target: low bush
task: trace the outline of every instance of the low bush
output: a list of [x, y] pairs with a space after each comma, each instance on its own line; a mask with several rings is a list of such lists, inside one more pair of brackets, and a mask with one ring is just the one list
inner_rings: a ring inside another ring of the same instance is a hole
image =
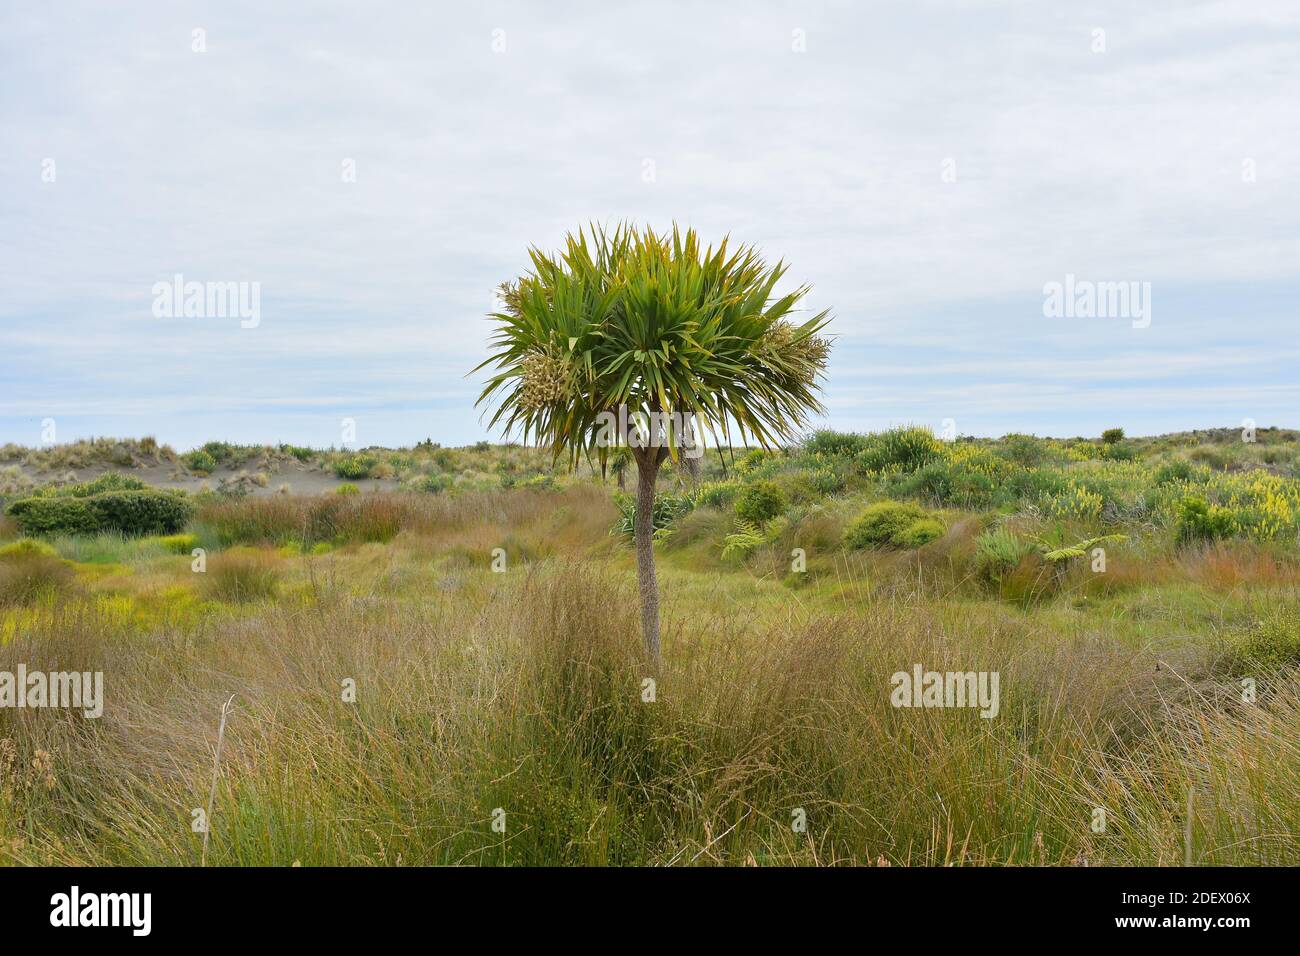
[[703, 482], [692, 495], [695, 507], [710, 507], [720, 509], [730, 506], [735, 500], [742, 488], [739, 484], [729, 481]]
[[352, 481], [369, 478], [378, 463], [374, 456], [362, 455], [349, 455], [336, 460], [333, 465], [333, 470], [339, 478]]
[[16, 521], [24, 534], [34, 536], [65, 535], [91, 535], [103, 532], [116, 532], [130, 536], [175, 533], [183, 529], [193, 512], [193, 504], [181, 493], [168, 491], [130, 490], [105, 492], [84, 497], [74, 496], [37, 496], [18, 500], [9, 505], [7, 511]]
[[994, 504], [998, 495], [999, 485], [989, 475], [969, 469], [962, 464], [943, 460], [935, 460], [910, 473], [897, 476], [887, 485], [890, 494], [900, 497], [915, 497], [939, 505], [956, 505], [967, 508], [984, 508]]
[[816, 455], [839, 456], [855, 456], [867, 449], [869, 440], [867, 436], [854, 433], [842, 433], [827, 429], [817, 431], [803, 441], [803, 449], [805, 453]]
[[193, 513], [194, 506], [182, 493], [166, 491], [124, 491], [100, 494], [86, 499], [98, 519], [98, 531], [116, 531], [128, 536], [174, 534], [183, 530]]
[[71, 497], [31, 497], [12, 502], [7, 508], [7, 513], [14, 518], [23, 534], [37, 536], [44, 536], [60, 534], [95, 534], [99, 529], [98, 517], [86, 499]]
[[438, 494], [446, 491], [454, 485], [454, 481], [448, 474], [436, 473], [421, 476], [409, 482], [408, 487], [417, 492], [431, 494]]
[[867, 436], [866, 445], [856, 458], [859, 467], [870, 472], [897, 471], [910, 472], [943, 454], [943, 446], [930, 430], [918, 427], [903, 427]]
[[281, 452], [289, 454], [300, 462], [305, 463], [315, 457], [315, 452], [310, 447], [297, 446], [289, 444], [282, 444], [278, 447]]
[[187, 468], [197, 474], [208, 475], [217, 468], [217, 461], [210, 453], [202, 449], [197, 449], [181, 455], [181, 459]]
[[1207, 541], [1230, 537], [1237, 531], [1237, 523], [1231, 510], [1208, 503], [1202, 497], [1190, 496], [1181, 501], [1178, 507], [1178, 538], [1184, 542]]
[[844, 545], [853, 551], [876, 546], [891, 546], [901, 548], [914, 548], [941, 536], [944, 530], [943, 525], [921, 508], [913, 504], [890, 501], [881, 501], [869, 506], [845, 528], [843, 539]]
[[1179, 481], [1190, 481], [1194, 473], [1194, 467], [1189, 461], [1180, 459], [1165, 464], [1158, 468], [1153, 477], [1153, 482], [1157, 487]]
[[1051, 451], [1047, 442], [1033, 435], [1013, 433], [1004, 436], [999, 443], [995, 453], [1000, 457], [1026, 468], [1035, 468], [1047, 462], [1051, 456]]
[[892, 543], [903, 549], [916, 549], [943, 536], [946, 530], [942, 522], [934, 518], [923, 518], [914, 522], [890, 538]]
[[1132, 461], [1137, 459], [1138, 455], [1137, 448], [1132, 444], [1125, 441], [1103, 445], [1102, 459], [1120, 461]]
[[737, 517], [743, 521], [760, 526], [783, 512], [789, 505], [787, 497], [780, 487], [771, 481], [761, 480], [744, 485], [736, 498], [734, 506]]
[[814, 470], [810, 473], [809, 480], [812, 489], [819, 497], [828, 497], [836, 495], [844, 491], [847, 485], [845, 471], [828, 467]]

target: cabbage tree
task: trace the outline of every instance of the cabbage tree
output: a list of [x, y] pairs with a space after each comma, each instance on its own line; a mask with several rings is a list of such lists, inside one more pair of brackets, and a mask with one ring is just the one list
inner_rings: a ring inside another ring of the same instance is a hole
[[531, 271], [501, 287], [502, 310], [489, 315], [497, 324], [488, 359], [473, 371], [490, 367], [490, 376], [477, 402], [496, 408], [487, 425], [546, 447], [573, 467], [584, 459], [605, 468], [618, 447], [629, 448], [638, 472], [634, 531], [645, 650], [653, 662], [659, 661], [659, 600], [654, 561], [652, 516], [657, 475], [664, 460], [700, 455], [709, 437], [717, 445], [752, 439], [765, 448], [796, 435], [810, 413], [823, 411], [815, 393], [828, 358], [829, 342], [819, 335], [829, 320], [825, 310], [800, 323], [793, 318], [808, 287], [777, 293], [786, 265], [768, 266], [753, 247], [722, 242], [706, 249], [693, 229], [662, 234], [622, 224], [611, 229], [596, 226], [567, 235], [563, 250], [553, 254], [530, 249]]

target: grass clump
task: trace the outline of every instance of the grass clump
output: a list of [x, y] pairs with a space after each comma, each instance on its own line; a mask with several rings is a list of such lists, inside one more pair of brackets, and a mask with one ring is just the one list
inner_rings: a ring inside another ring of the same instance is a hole
[[1265, 676], [1274, 674], [1284, 669], [1300, 666], [1300, 610], [1292, 607], [1277, 610], [1248, 629], [1245, 635], [1231, 645], [1221, 664], [1222, 670], [1232, 677]]
[[190, 555], [195, 547], [199, 547], [199, 539], [197, 535], [192, 533], [182, 533], [164, 536], [153, 539], [169, 553], [181, 555]]
[[362, 480], [370, 477], [378, 464], [378, 460], [374, 457], [367, 455], [348, 455], [338, 458], [333, 464], [333, 469], [337, 477], [350, 481]]
[[22, 539], [0, 548], [0, 606], [22, 605], [32, 602], [43, 596], [49, 596], [66, 589], [72, 578], [72, 573], [66, 562], [59, 558], [55, 549], [46, 543], [27, 539]]
[[902, 427], [867, 436], [864, 449], [856, 456], [859, 466], [870, 472], [912, 471], [941, 456], [944, 447], [929, 429], [917, 427]]
[[205, 589], [209, 598], [232, 603], [247, 603], [275, 598], [283, 575], [274, 552], [261, 550], [236, 548], [210, 556], [205, 574]]
[[181, 455], [181, 460], [188, 469], [197, 474], [205, 476], [211, 474], [217, 467], [217, 459], [205, 449], [197, 449]]

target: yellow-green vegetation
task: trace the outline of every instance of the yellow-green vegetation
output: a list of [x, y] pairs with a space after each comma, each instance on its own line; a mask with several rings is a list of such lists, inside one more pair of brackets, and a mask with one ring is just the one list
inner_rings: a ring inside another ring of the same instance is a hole
[[[0, 862], [15, 864], [198, 864], [201, 838], [190, 830], [190, 809], [207, 805], [219, 708], [232, 693], [208, 851], [208, 864], [1084, 864], [1248, 864], [1300, 864], [1300, 555], [1296, 434], [1260, 430], [1255, 444], [1227, 431], [1145, 438], [937, 440], [919, 428], [874, 435], [816, 434], [798, 448], [710, 453], [698, 480], [672, 468], [660, 477], [654, 520], [663, 593], [663, 665], [651, 674], [642, 656], [627, 498], [598, 469], [556, 474], [530, 449], [499, 447], [366, 452], [396, 469], [398, 490], [337, 494], [200, 494], [184, 531], [159, 537], [108, 532], [22, 536], [16, 521], [0, 521], [0, 669], [102, 670], [105, 714], [96, 721], [54, 710], [0, 709]], [[928, 670], [999, 673], [1000, 712], [892, 707], [891, 675], [919, 664]], [[434, 492], [410, 488], [408, 478], [454, 476]], [[290, 458], [328, 462], [332, 453], [299, 449]], [[1092, 832], [1095, 808], [1106, 809], [1106, 832]], [[491, 829], [496, 809], [505, 811], [506, 833]], [[442, 450], [447, 468], [420, 472]]]

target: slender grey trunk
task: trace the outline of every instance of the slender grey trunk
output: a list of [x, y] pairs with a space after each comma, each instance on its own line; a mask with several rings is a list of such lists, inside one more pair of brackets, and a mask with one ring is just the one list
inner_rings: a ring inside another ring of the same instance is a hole
[[686, 453], [689, 449], [680, 452], [679, 459], [683, 473], [686, 477], [686, 484], [693, 489], [698, 485], [702, 472], [702, 464], [700, 456], [693, 456]]
[[638, 480], [634, 532], [641, 610], [642, 631], [645, 650], [648, 658], [657, 667], [660, 661], [659, 597], [653, 548], [653, 509], [656, 479], [661, 464], [657, 448], [649, 448], [636, 454]]

